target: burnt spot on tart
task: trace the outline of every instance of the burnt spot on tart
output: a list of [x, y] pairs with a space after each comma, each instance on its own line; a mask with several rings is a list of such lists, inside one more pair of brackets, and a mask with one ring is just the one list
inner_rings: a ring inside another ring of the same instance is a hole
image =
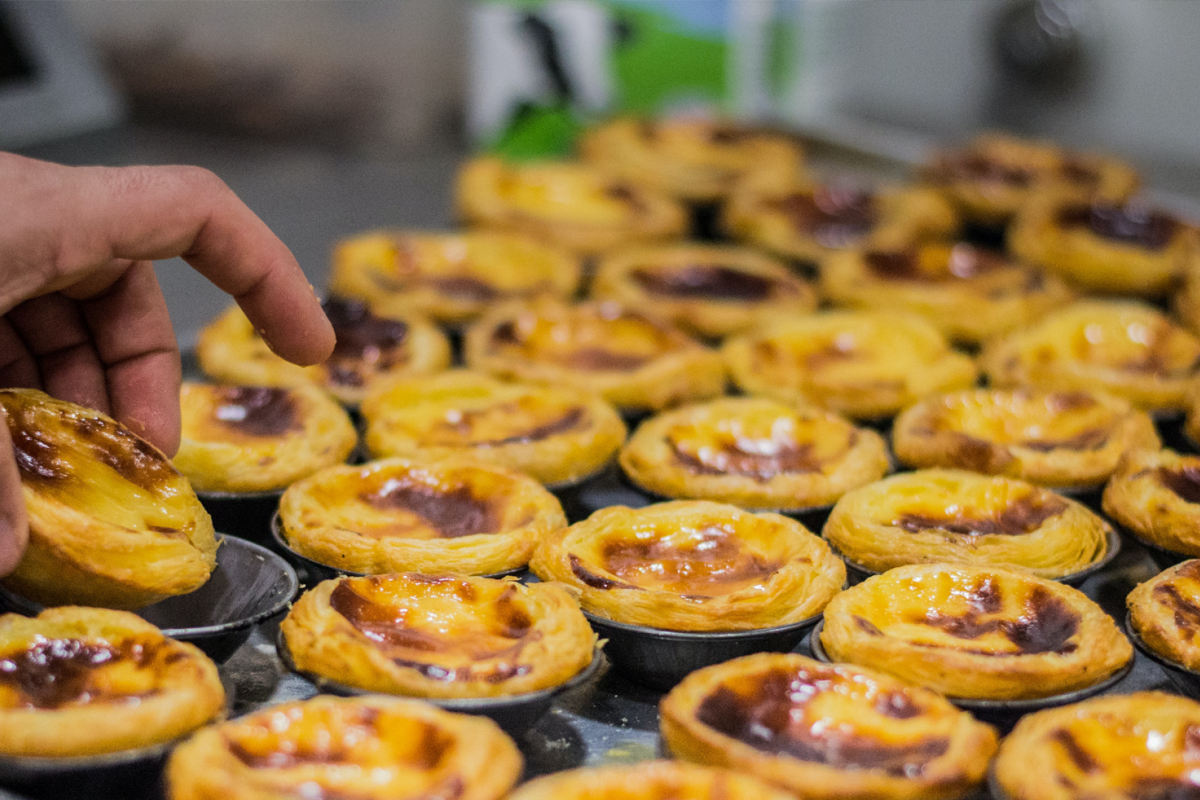
[[[538, 409], [527, 398], [511, 402], [498, 404], [481, 409], [452, 410], [436, 423], [426, 438], [428, 444], [467, 444], [477, 447], [490, 447], [538, 442], [546, 439], [586, 428], [591, 423], [586, 408], [574, 406], [555, 411], [544, 421], [530, 422], [531, 417], [545, 416], [537, 414]], [[480, 429], [503, 431], [503, 435], [479, 433]]]
[[[13, 692], [15, 700], [8, 704], [9, 708], [52, 710], [66, 706], [131, 700], [146, 694], [131, 695], [117, 692], [96, 680], [99, 671], [114, 664], [128, 663], [138, 669], [150, 667], [160, 658], [162, 643], [128, 639], [114, 644], [103, 641], [89, 642], [72, 639], [47, 639], [39, 637], [28, 649], [0, 657], [0, 686]], [[182, 655], [170, 654], [168, 658], [178, 659]]]
[[721, 442], [716, 446], [701, 447], [691, 452], [669, 436], [667, 440], [675, 460], [694, 475], [722, 475], [743, 476], [764, 483], [779, 475], [820, 472], [826, 464], [853, 448], [859, 439], [856, 431], [850, 431], [845, 445], [840, 452], [827, 459], [819, 458], [813, 443], [799, 443], [790, 439], [737, 437]]
[[960, 242], [948, 249], [946, 259], [934, 261], [922, 257], [922, 251], [913, 249], [896, 251], [869, 251], [862, 256], [868, 270], [876, 277], [884, 280], [918, 282], [938, 282], [956, 280], [969, 280], [1003, 269], [1018, 269], [1017, 265], [998, 254]]
[[1001, 511], [984, 516], [976, 516], [954, 504], [952, 513], [930, 515], [918, 513], [900, 513], [890, 525], [913, 534], [929, 530], [938, 530], [961, 536], [978, 536], [993, 535], [1016, 536], [1025, 535], [1035, 532], [1048, 520], [1062, 513], [1067, 507], [1067, 501], [1049, 492], [1035, 492], [1009, 502]]
[[1015, 619], [987, 617], [1003, 610], [1003, 602], [998, 586], [989, 577], [964, 590], [969, 606], [963, 614], [949, 614], [934, 610], [913, 621], [938, 629], [957, 639], [973, 640], [995, 632], [1015, 646], [1013, 652], [990, 649], [970, 649], [963, 652], [998, 657], [1050, 653], [1069, 654], [1078, 648], [1071, 640], [1079, 630], [1080, 616], [1065, 603], [1042, 586], [1034, 586], [1022, 603], [1021, 614]]
[[1057, 223], [1064, 228], [1082, 228], [1101, 238], [1121, 244], [1132, 245], [1148, 250], [1157, 251], [1166, 247], [1182, 227], [1177, 219], [1164, 212], [1135, 204], [1121, 206], [1101, 203], [1069, 205], [1057, 213]]
[[572, 573], [576, 578], [589, 587], [604, 590], [623, 589], [640, 590], [641, 587], [608, 578], [598, 575], [587, 568], [583, 560], [572, 552], [568, 557]]
[[850, 187], [822, 186], [811, 192], [796, 192], [771, 202], [770, 207], [784, 214], [798, 232], [810, 236], [823, 246], [829, 248], [846, 248], [859, 241], [875, 226], [879, 219], [879, 209], [873, 193]]
[[679, 267], [673, 266], [635, 269], [629, 275], [646, 293], [673, 298], [698, 298], [715, 300], [752, 302], [766, 300], [776, 290], [776, 282], [770, 278], [728, 266], [713, 264], [695, 264]]
[[1097, 428], [1089, 428], [1081, 431], [1071, 436], [1059, 439], [1041, 440], [1027, 440], [1019, 442], [1019, 446], [1041, 452], [1048, 452], [1059, 449], [1077, 451], [1083, 451], [1094, 450], [1102, 447], [1108, 442], [1112, 432], [1109, 430]]
[[388, 582], [388, 575], [364, 579], [369, 597], [359, 593], [349, 581], [343, 581], [330, 593], [330, 606], [395, 664], [413, 669], [429, 679], [447, 682], [481, 680], [496, 684], [527, 673], [533, 668], [518, 661], [524, 647], [541, 636], [524, 604], [519, 601], [516, 586], [508, 585], [494, 598], [480, 599], [468, 582], [452, 577], [427, 577], [423, 582], [431, 595], [453, 598], [458, 604], [485, 604], [466, 626], [456, 630], [453, 620], [440, 619], [423, 624], [417, 621], [419, 608], [406, 602], [387, 602], [386, 588], [380, 601], [376, 592]]
[[[499, 504], [474, 495], [469, 484], [447, 487], [430, 485], [406, 476], [392, 476], [382, 481], [380, 485], [358, 495], [359, 499], [376, 509], [384, 511], [402, 511], [417, 516], [424, 525], [435, 532], [438, 538], [453, 539], [474, 535], [499, 532], [502, 522], [502, 511]], [[397, 534], [402, 536], [406, 526], [398, 523], [396, 529], [384, 528], [379, 535]]]
[[1086, 774], [1092, 774], [1102, 770], [1102, 765], [1096, 758], [1083, 747], [1071, 732], [1065, 729], [1058, 729], [1051, 734], [1049, 738], [1063, 750], [1068, 759], [1082, 772]]
[[333, 354], [324, 366], [331, 382], [336, 385], [360, 387], [364, 385], [370, 372], [389, 369], [407, 362], [408, 354], [404, 346], [408, 336], [408, 327], [405, 322], [376, 316], [364, 302], [340, 298], [329, 298], [321, 304], [334, 330], [337, 342]]
[[[635, 370], [664, 354], [679, 349], [681, 342], [674, 332], [655, 323], [640, 314], [621, 309], [609, 309], [602, 305], [597, 314], [564, 321], [536, 321], [526, 328], [514, 320], [502, 322], [492, 331], [490, 339], [494, 348], [513, 351], [524, 357], [582, 371], [604, 371], [627, 372]], [[598, 345], [609, 337], [604, 325], [624, 325], [624, 332], [636, 337], [636, 348], [620, 349]], [[545, 326], [563, 328], [559, 333], [548, 333]]]
[[1164, 581], [1155, 586], [1152, 593], [1155, 600], [1171, 609], [1174, 616], [1174, 623], [1186, 640], [1191, 641], [1200, 630], [1200, 604], [1195, 597], [1183, 593], [1174, 583], [1174, 578], [1182, 578], [1200, 582], [1200, 562], [1191, 561], [1181, 566], [1171, 580]]
[[[776, 668], [772, 670], [721, 684], [699, 703], [696, 712], [697, 720], [716, 731], [765, 753], [784, 756], [846, 770], [879, 770], [891, 775], [918, 778], [929, 762], [944, 754], [949, 748], [949, 739], [935, 736], [894, 744], [858, 731], [852, 719], [840, 720], [833, 724], [817, 724], [821, 719], [817, 713], [809, 714], [808, 705], [824, 691], [837, 691], [837, 685], [852, 682], [831, 669], [825, 670]], [[918, 716], [924, 711], [916, 701], [902, 691], [879, 692], [869, 707], [877, 713], [895, 719], [906, 719]]]
[[1017, 188], [1025, 188], [1032, 183], [1036, 175], [1035, 170], [1029, 168], [1004, 163], [979, 152], [967, 151], [963, 152], [943, 154], [929, 173], [936, 179], [953, 182], [971, 182], [1001, 184]]
[[253, 386], [223, 386], [214, 388], [212, 417], [223, 426], [235, 432], [254, 437], [273, 437], [280, 436], [302, 427], [294, 397], [291, 392], [284, 388]]
[[1200, 504], [1200, 466], [1188, 465], [1174, 468], [1166, 467], [1160, 467], [1153, 471], [1154, 478], [1163, 486], [1185, 502], [1193, 504]]
[[495, 300], [504, 295], [497, 288], [486, 282], [470, 276], [461, 275], [431, 278], [427, 282], [440, 293], [460, 300], [483, 303]]

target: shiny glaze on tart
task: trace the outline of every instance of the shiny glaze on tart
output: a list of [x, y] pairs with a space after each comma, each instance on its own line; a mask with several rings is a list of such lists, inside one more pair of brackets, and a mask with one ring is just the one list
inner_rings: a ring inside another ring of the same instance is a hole
[[665, 322], [607, 301], [571, 305], [550, 301], [503, 306], [488, 313], [466, 333], [465, 355], [468, 366], [504, 379], [580, 387], [594, 392], [621, 408], [656, 410], [688, 400], [702, 399], [722, 393], [726, 376], [720, 356]]
[[731, 503], [748, 509], [795, 510], [833, 503], [848, 490], [879, 479], [889, 470], [886, 444], [876, 432], [857, 428], [835, 414], [805, 407], [799, 408], [767, 398], [747, 397], [720, 399], [670, 410], [642, 423], [621, 452], [620, 465], [633, 482], [654, 494], [679, 499], [700, 499]]
[[179, 738], [223, 713], [225, 697], [215, 665], [194, 646], [168, 639], [154, 626], [127, 612], [68, 606], [45, 610], [36, 619], [10, 614], [0, 616], [0, 753], [9, 756], [62, 757], [93, 755], [150, 746]]
[[1200, 456], [1175, 453], [1169, 450], [1133, 452], [1126, 458], [1105, 489], [1102, 505], [1106, 514], [1137, 537], [1167, 550], [1190, 555], [1200, 555]]
[[1150, 580], [1138, 585], [1126, 598], [1133, 628], [1147, 646], [1167, 659], [1194, 671], [1200, 671], [1200, 642], [1196, 639], [1200, 631], [1200, 560], [1188, 560], [1166, 570]]
[[368, 800], [400, 798], [454, 798], [458, 800], [499, 800], [516, 782], [522, 770], [522, 758], [514, 743], [488, 718], [448, 713], [425, 703], [378, 696], [348, 699], [321, 696], [308, 701], [280, 704], [205, 730], [174, 751], [166, 770], [167, 797], [171, 800], [244, 800], [285, 797]]
[[994, 568], [933, 564], [898, 567], [869, 579], [837, 596], [827, 607], [821, 641], [831, 660], [870, 666], [905, 681], [959, 698], [1009, 700], [1049, 697], [1096, 684], [1118, 671], [1132, 659], [1132, 647], [1102, 608], [1074, 588], [1021, 573]]
[[565, 527], [566, 521], [557, 499], [531, 477], [475, 459], [457, 456], [438, 460], [416, 460], [397, 457], [363, 464], [329, 467], [291, 486], [281, 498], [279, 516], [284, 535], [290, 546], [305, 556], [338, 569], [374, 574], [400, 571], [447, 572], [458, 574], [492, 574], [524, 567], [540, 539]]
[[931, 469], [897, 475], [847, 493], [832, 510], [823, 535], [849, 560], [876, 573], [907, 564], [957, 563], [1017, 570], [1052, 580], [1081, 571], [1105, 557], [1110, 527], [1103, 519], [1079, 503], [1026, 482], [956, 470]]
[[466, 455], [530, 474], [546, 485], [575, 482], [602, 469], [613, 457], [625, 438], [626, 428], [616, 410], [597, 395], [568, 386], [546, 387], [532, 384], [503, 382], [482, 373], [459, 370], [425, 378], [398, 380], [379, 387], [363, 402], [362, 411], [367, 421], [366, 443], [373, 456], [405, 456], [427, 458]]
[[162, 452], [105, 414], [28, 389], [0, 390], [0, 404], [5, 410], [29, 519], [29, 545], [17, 569], [3, 580], [7, 587], [43, 605], [83, 604], [117, 608], [138, 608], [169, 596], [193, 591], [205, 582], [215, 566], [216, 543], [211, 520], [188, 483]]
[[891, 415], [925, 395], [973, 386], [977, 373], [971, 358], [953, 351], [933, 325], [916, 316], [881, 312], [826, 312], [792, 320], [777, 320], [750, 333], [728, 340], [722, 350], [735, 383], [746, 393], [766, 395], [790, 402], [813, 403], [855, 418], [871, 418]]
[[788, 800], [794, 796], [751, 776], [732, 771], [672, 761], [651, 761], [632, 764], [616, 764], [563, 771], [529, 781], [509, 796], [511, 800]]
[[542, 580], [556, 580], [578, 588], [583, 610], [619, 622], [669, 630], [712, 631], [766, 628], [800, 621], [818, 614], [845, 581], [844, 567], [823, 541], [809, 533], [800, 523], [777, 514], [753, 514], [732, 506], [702, 501], [675, 501], [635, 510], [620, 506], [601, 509], [584, 521], [544, 539], [529, 566]]
[[763, 653], [740, 658], [694, 672], [660, 701], [662, 736], [673, 754], [688, 761], [722, 766], [749, 773], [806, 797], [832, 800], [836, 798], [955, 798], [965, 796], [982, 781], [988, 763], [997, 746], [996, 732], [931, 691], [911, 686], [881, 673], [847, 665], [827, 665], [796, 654]]
[[591, 662], [595, 637], [571, 595], [558, 584], [521, 585], [515, 581], [403, 573], [323, 582], [299, 599], [281, 626], [290, 654], [299, 670], [366, 691], [443, 698], [510, 696], [558, 686], [585, 668]]
[[1100, 485], [1111, 476], [1126, 453], [1140, 449], [1158, 450], [1159, 440], [1152, 419], [1144, 412], [1133, 409], [1127, 401], [1098, 392], [1017, 389], [1013, 390], [970, 390], [926, 398], [898, 415], [893, 426], [893, 446], [900, 461], [912, 467], [951, 467], [1016, 478], [1051, 487], [1080, 487]]
[[1200, 340], [1148, 305], [1126, 301], [1082, 301], [1052, 313], [1038, 323], [994, 341], [984, 348], [980, 361], [992, 384], [998, 388], [1029, 386], [1044, 389], [1105, 391], [1128, 400], [1135, 406], [1149, 410], [1183, 410], [1188, 382], [1200, 371]]

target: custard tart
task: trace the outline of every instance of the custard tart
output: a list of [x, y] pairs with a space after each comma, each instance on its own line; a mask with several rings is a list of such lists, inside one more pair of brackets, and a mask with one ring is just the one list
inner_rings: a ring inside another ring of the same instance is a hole
[[1137, 798], [1141, 800], [1183, 800], [1197, 796], [1197, 771], [1200, 767], [1200, 703], [1160, 692], [1138, 692], [1133, 694], [1098, 697], [1073, 705], [1043, 711], [1024, 717], [1002, 744], [993, 768], [1001, 800], [1083, 800], [1087, 798]]
[[845, 567], [822, 540], [791, 518], [769, 513], [755, 514], [728, 505], [702, 501], [674, 501], [634, 510], [620, 505], [599, 510], [588, 519], [543, 539], [529, 565], [541, 580], [555, 580], [577, 588], [584, 611], [616, 622], [675, 631], [736, 631], [781, 626], [816, 616], [845, 582]]
[[460, 169], [456, 187], [457, 210], [465, 222], [488, 229], [521, 232], [583, 256], [592, 256], [626, 245], [682, 238], [688, 227], [688, 216], [683, 206], [663, 193], [626, 180], [593, 165], [577, 162], [509, 162], [488, 156], [472, 159]]
[[186, 382], [181, 386], [182, 438], [173, 463], [199, 492], [260, 492], [278, 490], [322, 468], [345, 461], [357, 443], [357, 434], [346, 412], [317, 386], [304, 384], [288, 387], [217, 385]]
[[721, 349], [734, 381], [745, 393], [767, 395], [789, 402], [813, 403], [855, 418], [887, 417], [929, 394], [974, 386], [977, 372], [973, 360], [953, 350], [933, 325], [917, 316], [883, 312], [826, 312], [796, 319], [775, 321], [744, 335], [728, 340]]
[[559, 501], [531, 477], [486, 462], [459, 456], [436, 461], [393, 458], [363, 464], [329, 467], [289, 487], [280, 500], [279, 517], [287, 544], [305, 557], [340, 570], [373, 574], [406, 571], [465, 574], [497, 574], [525, 566], [539, 540], [567, 526]]
[[1010, 477], [1049, 487], [1078, 488], [1102, 485], [1116, 470], [1122, 457], [1133, 450], [1159, 450], [1160, 442], [1153, 422], [1147, 413], [1132, 408], [1127, 401], [1098, 392], [1018, 390], [969, 390], [925, 398], [902, 412], [894, 422], [892, 434], [895, 454], [902, 463], [915, 468], [948, 467]]
[[103, 413], [26, 389], [0, 389], [0, 404], [6, 413], [29, 520], [29, 543], [20, 564], [3, 582], [6, 587], [42, 605], [88, 605], [125, 609], [139, 608], [170, 596], [188, 593], [205, 584], [216, 565], [217, 544], [211, 520], [186, 479], [161, 451]]
[[734, 504], [749, 509], [792, 511], [830, 505], [850, 489], [879, 480], [889, 469], [886, 443], [876, 432], [855, 427], [837, 415], [810, 407], [797, 407], [763, 397], [722, 398], [662, 413], [642, 423], [621, 451], [619, 459], [623, 471], [635, 484], [653, 494], [676, 499], [701, 499]]
[[1013, 332], [986, 345], [979, 361], [994, 387], [1026, 386], [1059, 390], [1101, 390], [1124, 398], [1141, 409], [1171, 411], [1184, 410], [1187, 385], [1200, 369], [1200, 340], [1148, 305], [1127, 301], [1081, 301], [1049, 314], [1038, 323]]
[[992, 132], [980, 135], [962, 147], [941, 152], [923, 172], [923, 177], [942, 191], [968, 220], [985, 225], [1003, 225], [1038, 193], [1050, 189], [1070, 191], [1079, 195], [1120, 203], [1137, 191], [1140, 181], [1132, 168], [1115, 158], [1097, 154], [1068, 152], [1049, 142], [1023, 139], [1005, 134]]
[[830, 255], [821, 264], [821, 288], [825, 297], [837, 306], [869, 310], [898, 310], [916, 314], [928, 320], [951, 340], [975, 346], [991, 337], [1037, 321], [1048, 312], [1073, 300], [1073, 293], [1059, 278], [993, 251], [985, 250], [963, 242], [949, 243], [938, 242], [890, 250], [856, 250]]
[[580, 259], [565, 250], [542, 243], [524, 234], [487, 231], [444, 232], [379, 230], [360, 234], [341, 241], [335, 247], [328, 289], [334, 295], [387, 304], [390, 309], [402, 306], [444, 324], [460, 324], [472, 320], [490, 305], [500, 301], [549, 295], [569, 299], [575, 292], [581, 276]]
[[95, 755], [168, 743], [224, 714], [225, 696], [215, 665], [193, 645], [168, 639], [153, 625], [127, 612], [69, 606], [45, 610], [34, 619], [12, 614], [0, 615], [0, 753], [5, 756], [70, 757]]
[[563, 586], [550, 583], [525, 586], [515, 581], [406, 573], [324, 581], [302, 596], [280, 626], [292, 659], [299, 670], [366, 691], [430, 698], [469, 698], [511, 696], [559, 686], [588, 666], [593, 656], [595, 636], [574, 599]]
[[203, 730], [174, 752], [165, 773], [168, 800], [265, 800], [279, 798], [382, 800], [437, 798], [450, 800], [500, 800], [518, 780], [524, 761], [512, 740], [487, 718], [450, 713], [423, 702], [378, 696], [345, 699], [322, 696], [306, 701], [285, 703]]
[[783, 314], [800, 315], [813, 311], [817, 303], [816, 293], [807, 282], [795, 276], [778, 260], [752, 250], [732, 246], [680, 244], [635, 248], [619, 251], [602, 259], [590, 290], [595, 299], [616, 301], [632, 311], [658, 316], [694, 336], [716, 339], [750, 329], [764, 316]]
[[1020, 570], [1042, 578], [1057, 579], [1083, 570], [1108, 556], [1109, 524], [1080, 503], [1022, 481], [957, 470], [930, 469], [896, 475], [845, 494], [834, 508], [822, 533], [850, 562], [876, 573], [907, 564], [952, 563]]
[[771, 786], [752, 776], [732, 771], [670, 761], [652, 761], [629, 765], [614, 765], [568, 770], [537, 778], [523, 785], [510, 795], [508, 800], [795, 800], [794, 795]]
[[1181, 454], [1169, 450], [1132, 452], [1123, 462], [1106, 487], [1103, 496], [1103, 509], [1106, 514], [1137, 537], [1161, 548], [1190, 556], [1200, 556], [1200, 456]]
[[673, 754], [687, 761], [730, 768], [758, 777], [811, 800], [891, 798], [895, 800], [946, 800], [963, 797], [980, 785], [997, 746], [996, 732], [934, 692], [905, 684], [887, 675], [854, 666], [824, 664], [796, 654], [761, 653], [695, 671], [660, 701], [662, 737]]
[[465, 359], [468, 366], [503, 379], [572, 386], [592, 391], [622, 409], [656, 410], [690, 400], [704, 399], [722, 394], [725, 387], [725, 369], [720, 355], [662, 321], [607, 301], [571, 305], [550, 301], [533, 303], [505, 305], [488, 312], [468, 330], [465, 341]]
[[869, 579], [835, 597], [826, 609], [820, 641], [832, 661], [867, 665], [907, 682], [962, 699], [1016, 700], [1047, 697], [1093, 686], [1124, 668], [1132, 658], [1132, 647], [1110, 617], [1080, 590], [1022, 573], [987, 567], [932, 564], [899, 567]]
[[582, 157], [624, 180], [645, 186], [686, 201], [707, 202], [720, 200], [727, 196], [741, 177], [753, 172], [795, 173], [803, 167], [803, 152], [793, 137], [710, 119], [669, 119], [656, 121], [619, 118], [591, 128], [580, 138], [579, 147]]
[[807, 264], [817, 263], [831, 253], [852, 248], [901, 248], [922, 240], [948, 238], [958, 230], [960, 220], [950, 204], [936, 191], [921, 187], [865, 189], [841, 184], [816, 184], [777, 178], [770, 175], [755, 175], [740, 184], [724, 207], [723, 226], [737, 240]]
[[1200, 241], [1195, 230], [1171, 213], [1136, 200], [1123, 204], [1048, 193], [1028, 204], [1015, 218], [1008, 232], [1008, 248], [1019, 258], [1060, 276], [1074, 285], [1091, 292], [1155, 297], [1167, 293], [1189, 269], [1200, 267]]
[[557, 486], [576, 482], [603, 469], [613, 458], [626, 437], [626, 427], [615, 409], [595, 394], [566, 386], [548, 387], [519, 383], [505, 383], [480, 373], [458, 370], [435, 376], [391, 381], [369, 394], [361, 409], [367, 422], [366, 443], [372, 455], [438, 458], [454, 455], [466, 455], [526, 473], [546, 485]]
[[403, 310], [392, 311], [357, 300], [330, 298], [321, 304], [335, 331], [337, 344], [331, 357], [324, 364], [308, 367], [294, 365], [274, 354], [237, 305], [230, 308], [201, 331], [197, 344], [197, 356], [204, 373], [218, 381], [235, 384], [285, 386], [314, 381], [344, 404], [358, 404], [371, 385], [383, 376], [428, 374], [444, 370], [450, 363], [450, 346], [445, 336], [425, 317]]
[[1150, 649], [1167, 659], [1193, 671], [1200, 671], [1200, 642], [1195, 641], [1200, 629], [1200, 560], [1188, 560], [1166, 570], [1150, 580], [1138, 585], [1127, 597], [1130, 621], [1135, 632]]

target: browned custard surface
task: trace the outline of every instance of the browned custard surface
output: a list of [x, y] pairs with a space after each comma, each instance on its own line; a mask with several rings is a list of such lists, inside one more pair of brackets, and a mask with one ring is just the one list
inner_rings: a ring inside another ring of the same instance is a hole
[[25, 648], [0, 655], [0, 707], [7, 709], [52, 710], [93, 704], [134, 703], [158, 691], [157, 671], [183, 657], [179, 651], [165, 648], [163, 640], [140, 640], [133, 638], [114, 641], [38, 637]]
[[304, 429], [294, 397], [286, 388], [251, 386], [221, 386], [213, 390], [214, 400], [210, 415], [199, 419], [192, 433], [194, 438], [221, 441], [243, 438], [278, 437]]
[[823, 247], [837, 249], [848, 247], [866, 236], [879, 219], [880, 214], [874, 193], [849, 186], [821, 186], [809, 192], [795, 192], [770, 201], [769, 207], [786, 215], [797, 231], [810, 236]]
[[364, 387], [371, 372], [391, 370], [408, 362], [409, 355], [404, 346], [408, 337], [408, 325], [401, 320], [383, 318], [373, 313], [366, 303], [361, 301], [335, 298], [323, 301], [322, 306], [334, 329], [338, 341], [333, 354], [323, 366], [329, 382], [335, 385]]
[[755, 301], [767, 299], [776, 289], [776, 283], [769, 278], [725, 266], [712, 264], [694, 264], [676, 268], [649, 267], [636, 269], [630, 274], [633, 280], [650, 294], [673, 298], [699, 298], [721, 300]]
[[1057, 223], [1065, 228], [1080, 228], [1111, 242], [1131, 245], [1153, 251], [1164, 249], [1182, 227], [1177, 219], [1162, 211], [1135, 204], [1121, 206], [1103, 203], [1068, 205], [1057, 212]]

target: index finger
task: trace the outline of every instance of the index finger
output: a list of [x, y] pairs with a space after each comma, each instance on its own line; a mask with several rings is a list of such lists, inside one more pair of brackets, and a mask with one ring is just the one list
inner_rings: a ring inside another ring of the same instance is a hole
[[[213, 173], [196, 167], [66, 167], [5, 154], [0, 157], [0, 174], [24, 202], [17, 203], [4, 238], [17, 237], [17, 252], [46, 254], [51, 262], [43, 267], [41, 292], [61, 290], [70, 296], [93, 296], [119, 276], [104, 268], [115, 260], [158, 260], [179, 256], [238, 302], [257, 329], [280, 356], [299, 364], [320, 363], [331, 354], [335, 336], [314, 292], [291, 252], [245, 204]], [[0, 301], [14, 302], [6, 288], [0, 290]], [[49, 217], [45, 208], [56, 209]]]

